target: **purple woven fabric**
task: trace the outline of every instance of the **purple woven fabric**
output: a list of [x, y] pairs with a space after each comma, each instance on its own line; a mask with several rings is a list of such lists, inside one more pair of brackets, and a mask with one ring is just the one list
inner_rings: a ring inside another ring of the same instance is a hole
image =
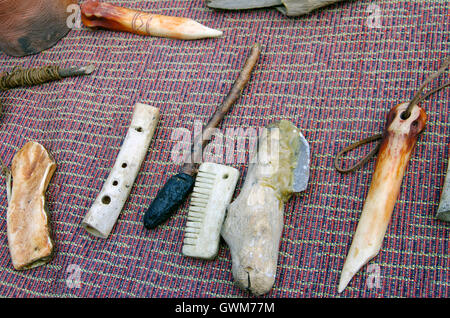
[[[6, 231], [7, 200], [5, 186], [0, 191], [0, 295], [8, 297], [226, 297], [249, 296], [233, 284], [229, 247], [222, 241], [217, 259], [205, 261], [184, 257], [181, 252], [188, 202], [166, 224], [152, 231], [145, 230], [141, 222], [143, 214], [161, 186], [179, 167], [171, 162], [170, 152], [175, 143], [170, 137], [174, 129], [182, 127], [192, 130], [195, 118], [206, 121], [222, 100], [236, 77], [252, 44], [258, 42], [264, 46], [260, 61], [242, 97], [222, 123], [222, 128], [260, 127], [278, 119], [288, 119], [301, 128], [311, 147], [311, 179], [307, 191], [291, 199], [285, 207], [285, 225], [281, 241], [275, 285], [267, 297], [449, 297], [449, 224], [434, 219], [447, 168], [450, 136], [449, 105], [450, 90], [441, 91], [422, 104], [430, 119], [411, 159], [381, 252], [369, 263], [380, 271], [380, 285], [369, 288], [370, 273], [364, 266], [341, 295], [336, 292], [340, 273], [353, 236], [370, 182], [375, 160], [352, 174], [342, 175], [334, 170], [333, 161], [338, 151], [350, 143], [381, 131], [390, 108], [411, 98], [424, 79], [437, 69], [450, 50], [449, 4], [447, 0], [419, 1], [346, 1], [298, 18], [287, 18], [274, 9], [234, 12], [217, 12], [207, 8], [203, 0], [120, 1], [112, 3], [162, 14], [190, 17], [208, 26], [225, 31], [223, 38], [195, 41], [182, 41], [103, 31], [73, 30], [54, 47], [34, 56], [14, 59], [0, 52], [0, 71], [6, 71], [17, 65], [33, 67], [54, 63], [64, 66], [94, 63], [98, 68], [92, 76], [67, 79], [35, 87], [10, 90], [0, 94], [3, 111], [0, 124], [2, 138], [1, 156], [8, 165], [17, 151], [29, 140], [39, 141], [51, 152], [58, 166], [46, 193], [57, 254], [51, 263], [28, 271], [15, 272], [10, 261]], [[108, 175], [130, 123], [133, 106], [137, 101], [161, 108], [161, 118], [146, 158], [122, 213], [108, 240], [94, 239], [80, 225]], [[380, 8], [380, 26], [370, 28], [368, 6], [374, 4]], [[67, 284], [74, 267], [80, 269], [81, 287]], [[234, 164], [243, 173], [236, 190], [238, 194], [247, 170], [247, 164]], [[356, 151], [353, 158], [363, 155], [363, 151]], [[433, 84], [444, 82], [442, 77]]]

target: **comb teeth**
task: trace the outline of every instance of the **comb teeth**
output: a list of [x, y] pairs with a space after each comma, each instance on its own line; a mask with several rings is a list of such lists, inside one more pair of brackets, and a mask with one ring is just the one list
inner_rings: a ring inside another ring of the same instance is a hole
[[189, 210], [186, 224], [183, 249], [182, 250], [183, 254], [187, 256], [206, 259], [212, 259], [217, 255], [221, 229], [225, 214], [226, 209], [232, 198], [233, 193], [239, 177], [239, 172], [237, 169], [214, 163], [203, 163], [199, 168], [191, 198]]

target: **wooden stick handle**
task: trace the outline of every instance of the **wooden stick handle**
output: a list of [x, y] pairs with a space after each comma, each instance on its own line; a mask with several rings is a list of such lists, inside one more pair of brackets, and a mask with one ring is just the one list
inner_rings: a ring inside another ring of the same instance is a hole
[[252, 46], [250, 54], [245, 63], [241, 71], [239, 76], [234, 83], [231, 89], [222, 103], [216, 110], [203, 131], [202, 135], [194, 141], [191, 153], [191, 160], [187, 160], [187, 163], [182, 167], [181, 172], [190, 175], [194, 175], [198, 164], [194, 162], [194, 158], [199, 158], [199, 155], [209, 141], [212, 136], [213, 128], [218, 127], [220, 123], [231, 108], [239, 98], [250, 79], [252, 72], [256, 65], [261, 52], [261, 45], [257, 43]]

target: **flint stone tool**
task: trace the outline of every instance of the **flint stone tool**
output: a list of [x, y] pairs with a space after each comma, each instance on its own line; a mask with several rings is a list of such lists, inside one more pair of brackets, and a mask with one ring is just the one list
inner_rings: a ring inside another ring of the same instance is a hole
[[211, 260], [216, 257], [219, 247], [220, 233], [224, 219], [226, 210], [232, 198], [239, 176], [239, 172], [237, 169], [219, 164], [206, 162], [200, 165], [192, 195], [185, 231], [185, 237], [182, 252], [186, 256]]
[[279, 248], [283, 227], [284, 205], [293, 193], [305, 191], [309, 180], [310, 154], [309, 144], [298, 128], [288, 121], [283, 120], [268, 126], [265, 133], [259, 138], [258, 162], [250, 165], [246, 179], [239, 195], [229, 206], [221, 234], [231, 250], [233, 276], [238, 286], [258, 296], [269, 292], [275, 281]]
[[238, 78], [222, 104], [216, 110], [204, 130], [203, 137], [199, 140], [195, 140], [190, 154], [191, 159], [186, 161], [178, 174], [170, 178], [158, 193], [146, 212], [143, 219], [144, 226], [149, 229], [153, 229], [167, 220], [172, 214], [185, 200], [188, 195], [191, 191], [195, 181], [194, 177], [198, 168], [198, 164], [194, 162], [194, 158], [199, 158], [202, 151], [212, 136], [212, 128], [216, 128], [240, 96], [242, 92], [249, 80], [252, 72], [258, 60], [260, 54], [261, 48], [260, 44], [255, 44], [252, 48], [249, 56]]
[[449, 160], [447, 172], [444, 187], [441, 195], [441, 199], [440, 202], [436, 216], [439, 220], [450, 222], [450, 157]]
[[24, 270], [36, 267], [44, 264], [50, 261], [53, 255], [54, 245], [51, 235], [50, 226], [50, 217], [48, 213], [46, 205], [45, 192], [56, 168], [56, 164], [45, 148], [40, 144], [36, 142], [27, 142], [20, 151], [17, 152], [13, 158], [11, 170], [13, 181], [12, 189], [7, 211], [7, 232], [9, 248], [13, 266], [17, 270]]
[[81, 15], [83, 24], [90, 28], [100, 28], [133, 33], [141, 35], [146, 35], [171, 38], [186, 40], [194, 40], [206, 38], [213, 38], [222, 36], [223, 32], [209, 28], [191, 19], [180, 17], [175, 17], [153, 14], [141, 11], [133, 10], [128, 8], [116, 6], [108, 3], [95, 1], [87, 1], [82, 4], [81, 9]]
[[288, 16], [300, 16], [309, 13], [314, 10], [327, 5], [342, 1], [344, 0], [251, 0], [247, 1], [243, 0], [207, 0], [207, 6], [211, 8], [226, 10], [241, 10], [273, 7], [282, 13]]
[[146, 154], [159, 120], [159, 109], [142, 103], [137, 103], [134, 108], [133, 114], [130, 126], [122, 145], [113, 167], [110, 173], [94, 203], [82, 222], [83, 228], [89, 233], [97, 237], [106, 239], [109, 235], [120, 214], [132, 188], [134, 182]]

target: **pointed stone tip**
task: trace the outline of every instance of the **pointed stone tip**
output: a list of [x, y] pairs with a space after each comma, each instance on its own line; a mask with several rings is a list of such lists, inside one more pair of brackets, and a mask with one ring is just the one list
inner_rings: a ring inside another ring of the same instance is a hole
[[88, 75], [94, 72], [95, 71], [95, 67], [94, 64], [90, 64], [88, 65], [83, 67], [82, 69], [83, 69], [85, 74]]

